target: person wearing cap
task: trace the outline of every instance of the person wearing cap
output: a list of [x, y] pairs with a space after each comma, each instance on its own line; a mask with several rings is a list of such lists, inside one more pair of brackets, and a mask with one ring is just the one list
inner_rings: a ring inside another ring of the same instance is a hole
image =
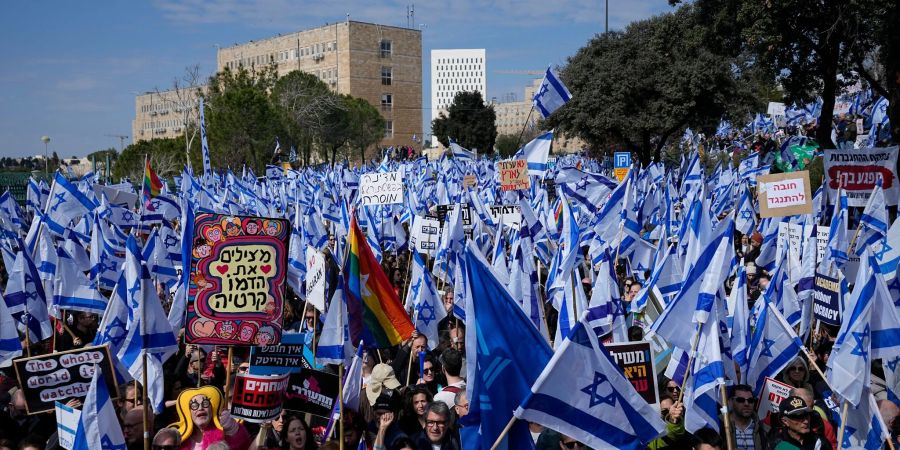
[[779, 407], [780, 420], [783, 427], [781, 434], [770, 442], [770, 448], [774, 450], [804, 450], [808, 449], [831, 450], [832, 446], [828, 441], [815, 435], [810, 429], [810, 417], [811, 411], [802, 398], [795, 396], [789, 396], [782, 401]]
[[376, 436], [373, 445], [374, 450], [380, 450], [392, 447], [399, 439], [407, 437], [406, 433], [402, 429], [396, 419], [399, 408], [399, 401], [400, 395], [398, 391], [388, 389], [384, 389], [377, 398], [373, 406], [375, 419], [369, 423], [368, 431]]
[[370, 406], [374, 406], [379, 396], [385, 389], [394, 390], [398, 389], [401, 385], [395, 375], [393, 368], [389, 364], [381, 363], [374, 366], [368, 380], [365, 388], [366, 396]]
[[441, 355], [440, 361], [443, 368], [443, 372], [447, 381], [447, 385], [438, 393], [434, 397], [434, 401], [439, 401], [445, 403], [450, 408], [455, 406], [456, 395], [466, 389], [466, 381], [461, 377], [462, 361], [462, 354], [458, 351], [452, 348], [447, 348]]

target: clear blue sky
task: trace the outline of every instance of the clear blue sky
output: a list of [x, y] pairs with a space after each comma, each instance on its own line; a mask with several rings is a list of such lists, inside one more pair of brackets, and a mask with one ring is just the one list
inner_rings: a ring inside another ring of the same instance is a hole
[[[51, 136], [50, 149], [63, 157], [84, 155], [96, 150], [120, 145], [118, 139], [104, 135], [131, 135], [135, 93], [171, 87], [173, 78], [182, 74], [187, 66], [199, 64], [204, 77], [216, 69], [216, 47], [287, 33], [344, 19], [349, 11], [351, 19], [406, 27], [406, 7], [413, 1], [377, 0], [326, 1], [244, 0], [60, 1], [3, 2], [0, 15], [0, 157], [43, 154], [42, 134]], [[428, 120], [430, 104], [430, 50], [436, 48], [487, 48], [487, 98], [514, 92], [520, 100], [529, 76], [496, 74], [496, 70], [541, 70], [549, 64], [559, 65], [604, 27], [604, 0], [453, 0], [415, 3], [415, 23], [425, 24], [423, 36], [423, 117]], [[611, 0], [610, 5], [610, 29], [621, 29], [629, 22], [672, 10], [665, 0]]]

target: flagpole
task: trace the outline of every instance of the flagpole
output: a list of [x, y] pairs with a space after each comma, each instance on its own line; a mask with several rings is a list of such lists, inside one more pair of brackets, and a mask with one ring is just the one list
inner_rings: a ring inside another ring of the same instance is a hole
[[30, 348], [31, 344], [29, 326], [28, 327], [29, 321], [29, 314], [26, 309], [23, 315], [25, 319], [25, 332], [26, 354], [29, 359], [31, 356], [31, 350]]
[[848, 411], [849, 402], [845, 399], [843, 402], [841, 416], [841, 422], [837, 438], [837, 442], [843, 443], [843, 437], [845, 432], [846, 422]]
[[514, 414], [510, 420], [500, 434], [491, 447], [490, 450], [496, 450], [499, 445], [509, 432], [517, 419]]
[[[410, 348], [408, 361], [407, 376], [405, 381], [407, 386], [408, 386], [410, 382], [410, 378], [412, 361], [413, 356], [412, 341], [410, 343]], [[414, 316], [413, 321], [414, 327], [417, 322], [418, 313], [418, 309], [414, 310]]]
[[684, 377], [677, 401], [678, 403], [682, 402], [685, 390], [685, 387], [692, 371], [691, 369], [696, 351], [699, 343], [699, 338], [700, 328], [702, 324], [698, 323], [696, 329], [694, 336], [694, 340], [690, 354]]
[[521, 140], [528, 125], [531, 117], [535, 108], [534, 106], [534, 102], [532, 102], [532, 105], [529, 113], [524, 124], [516, 143], [516, 151], [517, 149], [518, 151]]
[[224, 392], [226, 401], [230, 400], [230, 395], [232, 380], [232, 372], [233, 350], [233, 346], [229, 346], [227, 356], [227, 366], [225, 387]]
[[[344, 450], [344, 438], [343, 415], [343, 409], [344, 405], [343, 398], [343, 362], [339, 366], [338, 374], [339, 378], [338, 382], [339, 390], [339, 394], [338, 398], [339, 404], [339, 420], [338, 424], [339, 430], [339, 450]], [[362, 435], [360, 439], [363, 439]]]
[[[726, 444], [728, 449], [731, 450], [734, 448], [732, 439], [733, 439], [730, 416], [729, 414], [726, 393], [726, 387], [724, 383], [719, 386], [720, 397], [722, 402], [722, 408], [725, 432]], [[684, 390], [682, 388], [682, 393]]]

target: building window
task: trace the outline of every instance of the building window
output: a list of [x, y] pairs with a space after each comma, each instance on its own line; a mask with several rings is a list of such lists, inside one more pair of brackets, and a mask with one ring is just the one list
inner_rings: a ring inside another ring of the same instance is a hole
[[392, 85], [392, 67], [388, 66], [382, 66], [381, 71], [381, 79], [382, 85]]
[[391, 120], [386, 120], [385, 122], [384, 133], [384, 137], [387, 138], [392, 138], [393, 136], [393, 121]]
[[382, 111], [391, 111], [392, 109], [392, 94], [388, 93], [386, 93], [382, 95], [381, 100], [381, 107]]
[[380, 44], [380, 47], [381, 57], [390, 57], [392, 54], [392, 41], [388, 40], [382, 40]]

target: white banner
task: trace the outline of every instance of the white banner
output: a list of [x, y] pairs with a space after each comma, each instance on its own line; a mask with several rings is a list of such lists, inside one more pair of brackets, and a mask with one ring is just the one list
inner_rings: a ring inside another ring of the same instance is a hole
[[306, 250], [306, 265], [307, 269], [306, 284], [306, 294], [307, 300], [319, 311], [325, 313], [325, 275], [326, 267], [324, 254], [318, 251], [313, 246], [308, 246]]
[[844, 150], [825, 149], [824, 166], [830, 205], [835, 203], [839, 185], [846, 191], [848, 199], [848, 205], [852, 207], [864, 207], [877, 181], [881, 179], [887, 206], [897, 205], [900, 198], [900, 187], [895, 169], [898, 155], [898, 146], [880, 148], [871, 148]]
[[439, 220], [434, 218], [429, 218], [418, 216], [414, 216], [410, 233], [410, 248], [415, 248], [419, 253], [434, 256], [442, 231]]
[[393, 172], [379, 173], [369, 173], [360, 175], [359, 193], [363, 205], [375, 205], [403, 203], [403, 191], [402, 174], [398, 171]]
[[81, 411], [70, 407], [60, 402], [55, 402], [55, 410], [58, 434], [59, 446], [67, 450], [72, 450], [75, 438], [76, 431], [81, 417]]

